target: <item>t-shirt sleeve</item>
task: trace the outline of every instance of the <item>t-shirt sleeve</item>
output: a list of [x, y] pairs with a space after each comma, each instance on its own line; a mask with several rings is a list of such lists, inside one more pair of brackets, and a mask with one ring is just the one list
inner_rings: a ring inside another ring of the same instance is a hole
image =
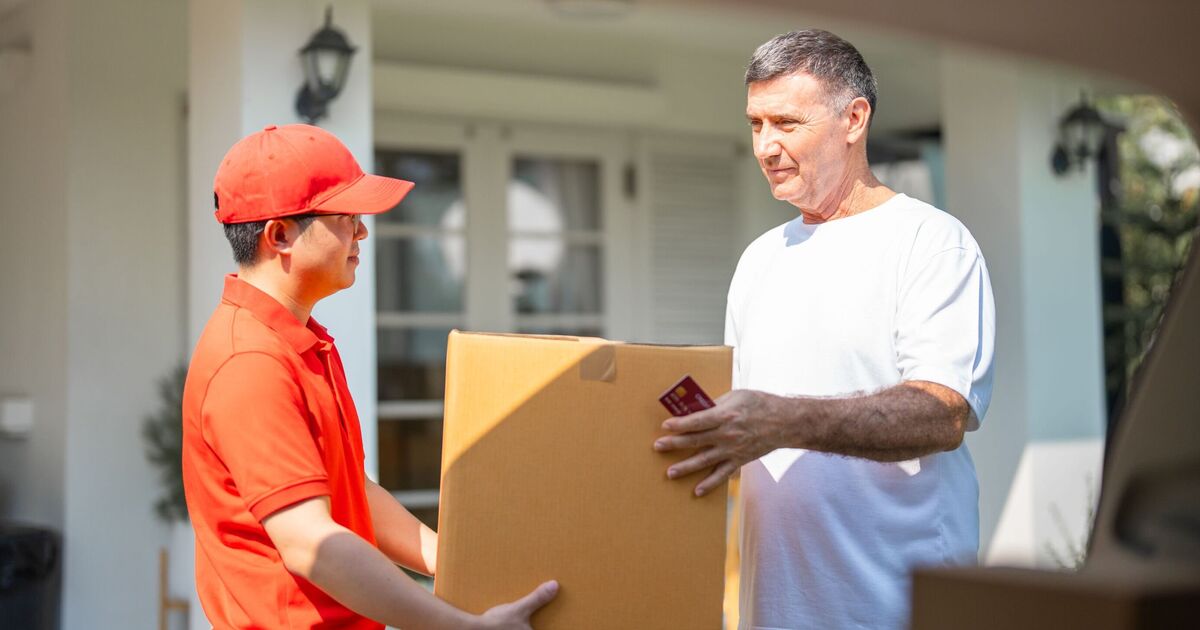
[[732, 357], [731, 389], [739, 389], [744, 388], [745, 376], [740, 368], [742, 327], [744, 323], [738, 320], [743, 314], [741, 310], [744, 300], [745, 284], [747, 275], [751, 273], [748, 269], [754, 266], [756, 246], [765, 235], [748, 246], [738, 261], [727, 293], [724, 335], [724, 344], [733, 348]]
[[307, 499], [330, 494], [328, 479], [312, 429], [301, 389], [291, 371], [277, 359], [264, 353], [246, 353], [232, 356], [211, 379], [202, 408], [203, 437], [228, 469], [234, 484], [250, 512], [260, 521], [280, 509]]
[[727, 300], [727, 305], [725, 321], [724, 344], [733, 348], [731, 383], [732, 389], [739, 389], [741, 380], [739, 364], [739, 347], [737, 322], [735, 321], [732, 292]]
[[977, 430], [988, 408], [992, 386], [992, 365], [995, 319], [992, 291], [986, 265], [978, 250], [970, 247], [951, 247], [931, 256], [903, 281], [897, 308], [896, 342], [897, 362], [902, 380], [935, 382], [954, 390], [964, 397], [972, 411], [966, 430]]

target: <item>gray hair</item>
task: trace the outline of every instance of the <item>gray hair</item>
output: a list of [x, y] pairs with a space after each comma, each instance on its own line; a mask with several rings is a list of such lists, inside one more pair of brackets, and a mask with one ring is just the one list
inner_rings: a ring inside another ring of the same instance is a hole
[[854, 98], [863, 97], [870, 103], [872, 121], [876, 107], [877, 84], [873, 74], [858, 50], [847, 41], [830, 32], [818, 29], [808, 29], [778, 35], [760, 46], [753, 54], [745, 74], [745, 84], [749, 84], [799, 73], [806, 73], [818, 80], [824, 87], [830, 108], [840, 113]]

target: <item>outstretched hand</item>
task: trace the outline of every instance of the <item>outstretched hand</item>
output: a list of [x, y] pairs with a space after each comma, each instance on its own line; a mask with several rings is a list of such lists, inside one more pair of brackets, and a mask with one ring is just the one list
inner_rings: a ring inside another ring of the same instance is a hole
[[666, 452], [687, 449], [701, 449], [696, 454], [668, 467], [667, 478], [676, 479], [710, 468], [712, 472], [695, 487], [695, 495], [702, 496], [717, 487], [735, 473], [742, 465], [752, 461], [773, 450], [776, 439], [773, 429], [778, 397], [753, 390], [734, 390], [716, 399], [714, 407], [685, 416], [668, 419], [661, 427], [670, 434], [658, 438], [654, 444], [655, 451]]
[[551, 580], [540, 585], [527, 595], [515, 601], [493, 607], [484, 613], [481, 618], [486, 628], [490, 630], [531, 630], [530, 617], [537, 611], [554, 599], [558, 592], [559, 586], [556, 581]]

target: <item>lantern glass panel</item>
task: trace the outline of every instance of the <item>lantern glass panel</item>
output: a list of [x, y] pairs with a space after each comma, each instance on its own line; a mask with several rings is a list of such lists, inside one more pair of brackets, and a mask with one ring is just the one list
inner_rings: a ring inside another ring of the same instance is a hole
[[321, 93], [321, 82], [318, 64], [318, 53], [315, 51], [308, 51], [303, 56], [304, 60], [305, 78], [309, 92], [314, 95]]
[[351, 58], [351, 54], [341, 53], [337, 53], [336, 68], [332, 88], [339, 93], [346, 84], [346, 81]]
[[1064, 133], [1064, 140], [1069, 152], [1073, 155], [1082, 155], [1086, 150], [1086, 138], [1084, 126], [1079, 121], [1071, 121], [1065, 126]]
[[336, 90], [339, 86], [338, 81], [340, 77], [341, 63], [341, 54], [333, 50], [321, 49], [316, 52], [316, 68], [321, 86], [327, 91]]
[[1098, 154], [1105, 135], [1105, 128], [1101, 123], [1087, 125], [1085, 132], [1086, 139], [1089, 155], [1093, 156]]

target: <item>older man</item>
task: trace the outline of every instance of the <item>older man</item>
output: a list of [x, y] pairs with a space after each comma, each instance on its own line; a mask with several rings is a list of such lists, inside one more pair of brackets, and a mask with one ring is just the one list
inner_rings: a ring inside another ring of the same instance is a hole
[[695, 490], [702, 495], [741, 469], [744, 504], [742, 552], [742, 629], [902, 628], [907, 622], [908, 572], [915, 566], [974, 562], [978, 545], [977, 481], [963, 434], [978, 427], [990, 399], [994, 312], [988, 271], [978, 246], [961, 222], [930, 205], [888, 189], [871, 174], [866, 155], [867, 138], [876, 103], [876, 82], [854, 46], [827, 31], [809, 30], [779, 35], [756, 50], [746, 73], [748, 119], [756, 158], [775, 198], [796, 206], [800, 216], [759, 236], [744, 252], [729, 289], [725, 339], [735, 348], [734, 389], [712, 409], [664, 423], [669, 435], [654, 443], [657, 450], [701, 449], [667, 470], [671, 478], [711, 469]]

